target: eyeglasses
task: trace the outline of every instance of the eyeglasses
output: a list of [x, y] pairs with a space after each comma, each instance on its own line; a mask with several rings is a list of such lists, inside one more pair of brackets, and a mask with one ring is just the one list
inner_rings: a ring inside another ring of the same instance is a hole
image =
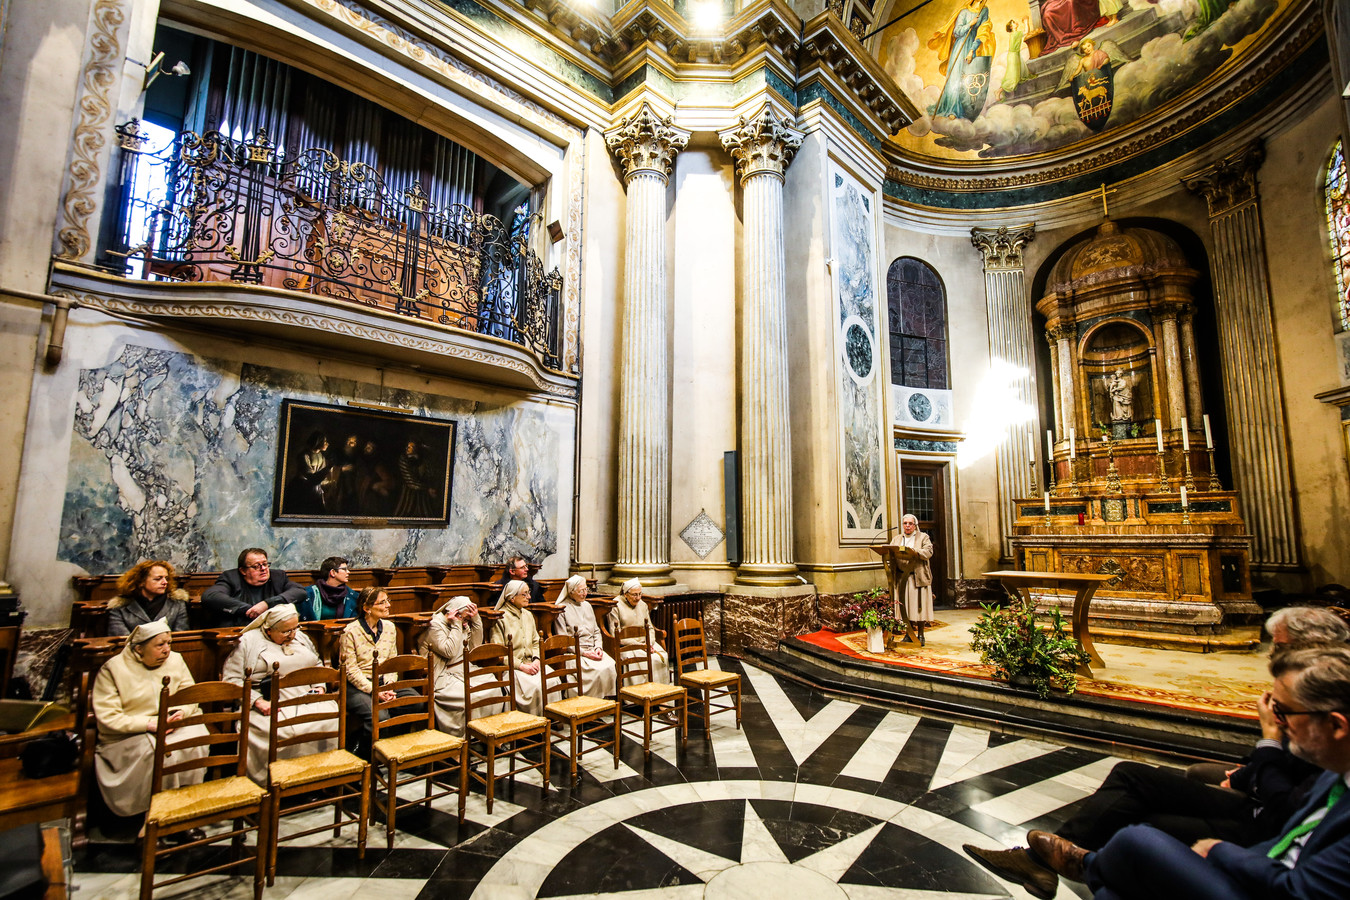
[[259, 571], [265, 571], [270, 569], [270, 563], [266, 561], [245, 566], [241, 567], [246, 570]]
[[1315, 710], [1289, 710], [1283, 707], [1278, 700], [1271, 699], [1271, 705], [1272, 711], [1277, 721], [1283, 725], [1288, 725], [1288, 719], [1293, 716], [1316, 715], [1326, 714], [1342, 711], [1337, 709]]

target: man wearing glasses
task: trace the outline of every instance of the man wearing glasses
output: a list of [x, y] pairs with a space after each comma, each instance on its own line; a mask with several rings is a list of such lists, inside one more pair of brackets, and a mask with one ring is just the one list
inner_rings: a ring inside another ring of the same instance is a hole
[[306, 603], [299, 607], [302, 621], [353, 618], [357, 613], [358, 592], [349, 587], [350, 567], [348, 559], [339, 557], [328, 557], [319, 566], [318, 579], [306, 592]]
[[[1284, 746], [1286, 727], [1270, 691], [1256, 701], [1262, 736], [1246, 764], [1233, 769], [1220, 786], [1191, 779], [1179, 769], [1133, 762], [1118, 763], [1102, 784], [1054, 834], [1033, 830], [1028, 836], [1028, 848], [990, 850], [965, 844], [966, 853], [995, 875], [1022, 885], [1033, 897], [1050, 898], [1057, 892], [1059, 874], [1082, 882], [1082, 867], [1060, 867], [1064, 846], [1081, 851], [1102, 849], [1125, 826], [1147, 823], [1187, 845], [1203, 838], [1218, 838], [1241, 845], [1255, 844], [1277, 833], [1289, 815], [1300, 806], [1321, 770], [1314, 761], [1299, 757]], [[1350, 637], [1350, 630], [1333, 612], [1316, 608], [1288, 608], [1273, 615], [1267, 623], [1277, 658], [1292, 647], [1322, 642], [1343, 643]]]
[[214, 585], [204, 591], [201, 598], [203, 605], [210, 611], [219, 627], [243, 626], [272, 607], [283, 603], [302, 604], [306, 596], [305, 589], [291, 580], [283, 570], [271, 570], [266, 551], [260, 548], [247, 548], [238, 556], [238, 569], [222, 571]]

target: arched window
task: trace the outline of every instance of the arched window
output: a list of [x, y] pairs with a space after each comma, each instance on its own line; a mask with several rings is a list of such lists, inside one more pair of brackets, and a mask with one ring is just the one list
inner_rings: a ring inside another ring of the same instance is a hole
[[945, 291], [937, 272], [923, 261], [903, 256], [889, 266], [887, 278], [887, 295], [890, 344], [891, 377], [894, 384], [915, 388], [945, 389], [949, 388]]
[[1350, 190], [1342, 142], [1338, 140], [1332, 151], [1328, 167], [1324, 189], [1328, 231], [1337, 290], [1337, 305], [1343, 329], [1350, 330]]

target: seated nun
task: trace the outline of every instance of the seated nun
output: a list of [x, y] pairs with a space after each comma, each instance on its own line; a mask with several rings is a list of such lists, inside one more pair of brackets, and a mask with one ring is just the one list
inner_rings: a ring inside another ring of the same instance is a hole
[[[273, 664], [280, 664], [279, 675], [287, 675], [323, 664], [310, 638], [299, 628], [300, 616], [298, 609], [292, 604], [279, 604], [252, 620], [241, 632], [237, 647], [224, 664], [221, 679], [234, 684], [242, 684], [247, 670], [252, 684], [247, 764], [249, 777], [260, 785], [268, 785], [268, 757], [272, 712], [270, 701]], [[287, 758], [336, 749], [336, 740], [331, 738], [281, 747], [278, 758]], [[284, 739], [308, 732], [331, 730], [334, 722], [322, 720], [303, 724], [281, 724], [277, 736]], [[281, 693], [282, 699], [292, 699], [309, 691], [308, 685], [288, 688]], [[304, 707], [304, 716], [314, 715], [323, 711], [315, 705]], [[337, 715], [337, 701], [330, 701], [332, 714]], [[294, 708], [284, 712], [287, 717], [295, 715]]]
[[555, 634], [570, 636], [575, 630], [579, 641], [581, 655], [580, 666], [583, 694], [600, 699], [615, 696], [617, 678], [615, 661], [603, 650], [602, 633], [592, 607], [587, 600], [588, 588], [585, 578], [576, 574], [567, 580], [557, 604], [559, 612], [554, 621], [553, 627]]
[[[171, 649], [172, 636], [165, 618], [137, 626], [130, 634], [121, 653], [103, 664], [96, 677], [90, 698], [97, 725], [95, 772], [102, 795], [112, 813], [125, 817], [144, 813], [150, 807], [160, 698], [164, 680], [167, 676], [171, 694], [195, 683], [181, 655]], [[204, 769], [164, 777], [162, 786], [167, 789], [198, 783], [203, 779]], [[209, 753], [208, 745], [172, 752], [173, 761], [204, 757]], [[197, 712], [196, 706], [172, 710], [169, 719], [170, 723]], [[207, 737], [205, 726], [195, 725], [190, 727]]]
[[515, 672], [516, 705], [519, 710], [537, 716], [542, 715], [543, 697], [539, 658], [539, 635], [534, 616], [526, 607], [530, 601], [531, 591], [527, 582], [512, 580], [504, 587], [496, 603], [496, 608], [502, 612], [499, 625], [503, 643], [511, 642]]
[[[635, 626], [645, 627], [647, 634], [646, 642], [651, 654], [653, 681], [667, 684], [670, 680], [670, 669], [667, 655], [664, 649], [655, 639], [655, 631], [652, 625], [648, 606], [643, 599], [640, 581], [635, 578], [623, 583], [619, 600], [608, 614], [607, 621], [612, 634], [617, 635], [622, 629]], [[642, 639], [631, 639], [620, 643], [620, 657], [627, 659], [633, 651], [625, 651], [624, 647], [641, 648]]]
[[[483, 643], [483, 625], [476, 606], [468, 596], [450, 597], [434, 614], [430, 624], [419, 641], [419, 653], [430, 653], [432, 665], [436, 723], [439, 730], [462, 738], [465, 733], [466, 685], [464, 679], [463, 660], [465, 653]], [[481, 707], [477, 714], [481, 717], [506, 711], [507, 705], [504, 701], [500, 706]], [[470, 679], [477, 683], [477, 679], [492, 680], [491, 676], [470, 674]]]

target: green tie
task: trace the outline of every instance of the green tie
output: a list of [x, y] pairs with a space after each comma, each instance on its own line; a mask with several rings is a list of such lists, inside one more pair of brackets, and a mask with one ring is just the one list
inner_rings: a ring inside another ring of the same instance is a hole
[[[1292, 844], [1300, 837], [1316, 828], [1326, 816], [1313, 820], [1306, 818], [1284, 835], [1268, 852], [1268, 858], [1275, 859], [1282, 857]], [[1326, 809], [1330, 810], [1347, 790], [1345, 779], [1340, 779], [1330, 788]]]

